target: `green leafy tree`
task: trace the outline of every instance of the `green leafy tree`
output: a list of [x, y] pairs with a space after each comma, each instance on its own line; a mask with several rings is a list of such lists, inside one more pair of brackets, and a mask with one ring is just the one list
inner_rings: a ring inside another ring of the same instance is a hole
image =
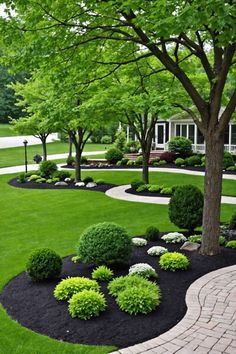
[[[56, 54], [62, 50], [70, 56], [83, 50], [87, 52], [88, 64], [84, 69], [93, 68], [96, 62], [105, 65], [104, 73], [98, 72], [94, 79], [104, 77], [117, 70], [123, 65], [133, 62], [133, 52], [138, 54], [135, 60], [139, 60], [152, 56], [166, 68], [180, 82], [189, 98], [196, 107], [199, 114], [198, 116], [187, 106], [180, 103], [180, 107], [189, 113], [204, 136], [206, 145], [206, 165], [203, 220], [203, 238], [201, 248], [201, 253], [211, 255], [219, 253], [218, 237], [220, 228], [220, 206], [222, 182], [222, 172], [224, 141], [224, 132], [235, 109], [236, 103], [236, 91], [235, 86], [228, 89], [229, 78], [233, 72], [235, 66], [236, 36], [236, 28], [235, 24], [236, 10], [234, 0], [201, 0], [183, 1], [177, 0], [149, 1], [137, 0], [117, 1], [112, 0], [102, 1], [92, 0], [84, 2], [44, 0], [39, 3], [33, 1], [11, 0], [5, 1], [10, 13], [13, 7], [16, 15], [10, 19], [3, 20], [3, 27], [6, 40], [13, 42], [9, 52], [15, 53], [18, 46], [21, 60], [37, 66], [46, 60], [53, 59]], [[191, 58], [196, 58], [199, 65], [199, 72], [207, 81], [208, 85], [207, 94], [198, 81], [198, 74], [194, 77], [191, 65]], [[221, 112], [222, 103], [225, 103], [225, 109]], [[188, 66], [184, 68], [183, 62], [189, 62]], [[87, 82], [92, 82], [89, 73]], [[100, 58], [107, 54], [105, 60]]]

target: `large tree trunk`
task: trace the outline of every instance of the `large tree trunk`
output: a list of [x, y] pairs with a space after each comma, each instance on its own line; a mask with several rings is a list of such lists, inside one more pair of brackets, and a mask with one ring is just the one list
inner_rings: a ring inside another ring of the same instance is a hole
[[201, 246], [200, 253], [204, 255], [215, 255], [220, 252], [219, 241], [218, 241], [220, 230], [220, 210], [221, 202], [222, 180], [223, 159], [224, 145], [224, 136], [222, 135], [219, 137], [211, 132], [205, 135], [206, 153], [206, 170], [205, 174], [204, 195], [203, 225], [203, 233], [202, 242]]
[[70, 136], [68, 137], [69, 143], [69, 147], [68, 158], [71, 158], [72, 156], [72, 140]]
[[150, 151], [142, 151], [143, 161], [142, 175], [142, 179], [145, 184], [148, 184], [149, 182], [149, 169], [148, 162], [149, 164]]

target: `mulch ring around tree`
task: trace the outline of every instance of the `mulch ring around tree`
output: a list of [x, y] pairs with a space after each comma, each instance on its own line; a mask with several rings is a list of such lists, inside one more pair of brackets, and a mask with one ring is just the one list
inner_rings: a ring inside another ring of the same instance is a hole
[[90, 277], [93, 266], [79, 263], [75, 265], [71, 260], [71, 256], [64, 258], [62, 274], [60, 279], [36, 283], [31, 281], [25, 272], [18, 275], [6, 285], [0, 297], [0, 301], [11, 317], [22, 325], [32, 330], [59, 340], [76, 343], [95, 345], [113, 345], [121, 348], [148, 340], [157, 336], [173, 327], [182, 319], [186, 312], [185, 295], [188, 288], [196, 279], [211, 271], [235, 264], [236, 260], [235, 250], [222, 248], [219, 256], [202, 256], [196, 252], [192, 253], [186, 253], [190, 259], [191, 267], [186, 271], [169, 272], [161, 270], [158, 264], [158, 257], [149, 256], [146, 250], [155, 245], [161, 245], [166, 247], [171, 251], [179, 250], [180, 245], [166, 244], [162, 241], [150, 242], [144, 247], [135, 247], [128, 266], [113, 268], [115, 276], [126, 275], [130, 265], [141, 262], [150, 264], [158, 273], [157, 282], [160, 286], [162, 293], [162, 302], [156, 310], [149, 314], [132, 316], [120, 310], [114, 299], [107, 292], [106, 283], [101, 283], [102, 291], [105, 295], [109, 307], [99, 316], [86, 321], [77, 319], [72, 319], [68, 311], [68, 305], [66, 301], [57, 301], [53, 295], [53, 290], [60, 280], [69, 276], [81, 276]]
[[75, 186], [75, 183], [68, 183], [68, 185], [64, 186], [47, 183], [38, 183], [33, 181], [29, 181], [24, 183], [18, 183], [17, 178], [13, 178], [7, 183], [10, 185], [14, 187], [28, 189], [67, 189], [67, 190], [71, 189], [95, 191], [103, 192], [104, 193], [111, 188], [112, 188], [117, 185], [111, 184], [107, 184], [109, 183], [98, 185], [96, 186], [91, 188], [83, 187], [79, 187]]

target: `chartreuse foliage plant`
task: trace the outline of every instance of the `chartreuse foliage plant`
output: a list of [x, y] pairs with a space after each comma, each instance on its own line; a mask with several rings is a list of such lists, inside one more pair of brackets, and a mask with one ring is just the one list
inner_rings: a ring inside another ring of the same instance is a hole
[[50, 249], [46, 248], [42, 248], [42, 249], [35, 250], [30, 256], [26, 265], [26, 270], [28, 274], [33, 281], [41, 281], [59, 276], [62, 268], [62, 260], [60, 256], [54, 251]]
[[105, 311], [106, 307], [107, 307], [104, 295], [96, 291], [92, 290], [84, 290], [80, 292], [73, 295], [69, 301], [69, 305], [68, 309], [71, 316], [74, 318], [76, 317], [82, 320], [87, 320], [93, 317], [98, 316], [101, 312]]
[[148, 280], [138, 275], [128, 275], [126, 276], [122, 276], [115, 278], [108, 284], [108, 288], [109, 294], [116, 298], [121, 292], [128, 288], [133, 288], [131, 289], [143, 287], [141, 288], [146, 288], [151, 291], [155, 291], [157, 290], [157, 286], [155, 283]]
[[226, 243], [226, 247], [229, 248], [234, 248], [232, 249], [236, 248], [236, 240], [230, 240], [232, 241], [229, 241]]
[[100, 287], [98, 283], [94, 280], [88, 279], [90, 278], [80, 277], [68, 277], [70, 278], [63, 279], [56, 287], [54, 291], [54, 295], [56, 299], [61, 300], [68, 300], [75, 294], [84, 290], [90, 290], [99, 291]]
[[161, 269], [166, 270], [174, 271], [179, 270], [185, 270], [189, 267], [190, 263], [188, 259], [184, 254], [177, 252], [169, 252], [164, 254], [160, 257], [159, 264], [161, 268]]
[[80, 256], [82, 261], [85, 263], [103, 264], [124, 263], [128, 261], [131, 254], [132, 248], [132, 244], [131, 239], [128, 235], [126, 229], [114, 223], [105, 222], [90, 226], [81, 235], [77, 249], [78, 256]]
[[95, 280], [100, 281], [109, 281], [113, 278], [114, 274], [112, 270], [106, 266], [102, 265], [93, 270], [92, 274], [92, 278]]

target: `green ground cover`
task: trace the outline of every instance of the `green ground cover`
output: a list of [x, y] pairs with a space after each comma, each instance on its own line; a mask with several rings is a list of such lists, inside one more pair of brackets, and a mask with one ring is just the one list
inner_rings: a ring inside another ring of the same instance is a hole
[[[24, 148], [22, 143], [22, 147], [17, 147], [4, 149], [0, 149], [0, 168], [5, 167], [20, 165], [24, 165]], [[68, 144], [61, 142], [54, 142], [52, 143], [48, 143], [47, 146], [48, 150], [48, 154], [59, 154], [68, 152]], [[28, 164], [34, 163], [33, 158], [36, 154], [42, 154], [42, 145], [32, 145], [27, 147], [28, 159]], [[96, 151], [102, 151], [109, 148], [109, 145], [99, 144], [87, 144], [84, 150], [85, 152]], [[59, 161], [61, 162], [65, 162], [65, 159]]]
[[12, 131], [11, 126], [8, 124], [0, 124], [0, 137], [7, 137], [14, 136], [18, 135], [16, 133]]
[[[0, 267], [1, 271], [0, 284], [0, 290], [14, 276], [24, 270], [26, 260], [33, 249], [41, 247], [50, 247], [63, 256], [74, 253], [76, 244], [82, 231], [87, 227], [92, 224], [104, 221], [113, 221], [127, 228], [130, 235], [141, 235], [149, 225], [154, 225], [162, 231], [179, 230], [168, 220], [168, 206], [164, 205], [145, 204], [122, 201], [109, 198], [104, 194], [99, 192], [72, 190], [31, 190], [15, 188], [8, 185], [7, 181], [14, 175], [2, 175], [0, 179], [0, 188], [1, 200], [4, 201], [4, 206], [1, 210], [0, 229], [3, 230], [0, 240]], [[57, 353], [104, 354], [110, 351], [112, 347], [101, 347], [74, 345], [53, 340], [41, 335], [29, 331], [10, 319], [2, 308], [0, 308], [0, 353], [18, 354], [46, 354]], [[123, 172], [113, 171], [101, 172], [84, 171], [83, 177], [90, 175], [96, 179], [103, 179], [111, 183], [128, 184], [133, 178], [140, 178], [141, 172]], [[151, 177], [151, 183], [177, 184], [177, 179], [183, 183], [189, 183], [187, 177], [191, 177], [191, 183], [202, 186], [203, 178], [199, 177], [152, 172]], [[222, 205], [222, 221], [228, 221], [235, 210], [235, 205]], [[223, 188], [233, 188], [234, 181], [226, 180]]]

